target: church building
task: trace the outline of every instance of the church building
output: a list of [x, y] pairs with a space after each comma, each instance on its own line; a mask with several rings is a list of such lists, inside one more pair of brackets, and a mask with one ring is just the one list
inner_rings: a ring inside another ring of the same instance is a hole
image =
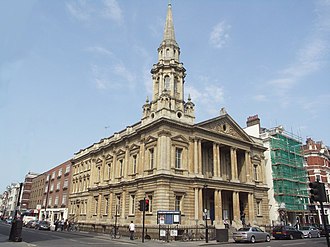
[[146, 101], [142, 108], [142, 117], [140, 121], [113, 135], [77, 152], [73, 159], [72, 182], [70, 196], [69, 218], [86, 229], [105, 230], [115, 224], [126, 228], [132, 220], [138, 227], [142, 226], [142, 213], [139, 209], [139, 202], [145, 198], [149, 201], [149, 207], [145, 215], [145, 227], [157, 228], [159, 221], [156, 214], [163, 211], [179, 212], [180, 225], [189, 227], [204, 225], [204, 211], [208, 218], [208, 224], [217, 228], [223, 228], [226, 219], [232, 227], [242, 227], [242, 214], [246, 224], [264, 226], [269, 222], [268, 209], [267, 186], [265, 180], [265, 163], [263, 154], [265, 150], [261, 142], [247, 134], [224, 109], [220, 109], [219, 116], [199, 123], [195, 123], [194, 104], [189, 96], [186, 102], [184, 98], [184, 89], [186, 70], [180, 60], [180, 46], [176, 43], [172, 14], [172, 7], [169, 3], [163, 39], [158, 49], [158, 62], [152, 66], [151, 73], [153, 85], [152, 99]]

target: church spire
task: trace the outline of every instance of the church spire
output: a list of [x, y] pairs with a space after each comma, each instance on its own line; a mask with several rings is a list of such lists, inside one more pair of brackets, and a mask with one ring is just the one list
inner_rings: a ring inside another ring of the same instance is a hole
[[170, 2], [168, 5], [168, 7], [166, 21], [164, 31], [163, 41], [170, 41], [175, 42], [175, 35], [173, 22], [172, 11], [172, 7]]
[[154, 64], [151, 70], [153, 85], [153, 91], [152, 100], [143, 106], [143, 112], [142, 123], [146, 124], [160, 118], [167, 118], [190, 124], [194, 123], [195, 116], [194, 115], [194, 104], [192, 103], [190, 97], [186, 104], [184, 100], [184, 85], [186, 73], [183, 65], [180, 61], [180, 48], [175, 39], [174, 27], [172, 13], [172, 7], [170, 3], [168, 5], [163, 39], [158, 49], [158, 60], [157, 64]]

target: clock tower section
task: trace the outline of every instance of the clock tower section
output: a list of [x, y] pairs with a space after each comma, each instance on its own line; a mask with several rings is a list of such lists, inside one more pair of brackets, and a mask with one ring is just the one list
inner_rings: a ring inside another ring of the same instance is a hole
[[163, 39], [158, 49], [158, 63], [153, 65], [151, 70], [153, 85], [153, 93], [151, 102], [147, 99], [143, 107], [143, 111], [142, 124], [146, 124], [161, 118], [167, 118], [189, 124], [194, 124], [195, 115], [194, 112], [194, 106], [189, 95], [187, 103], [184, 100], [184, 80], [187, 72], [180, 61], [180, 49], [175, 39], [174, 29], [171, 4], [168, 4], [167, 14]]

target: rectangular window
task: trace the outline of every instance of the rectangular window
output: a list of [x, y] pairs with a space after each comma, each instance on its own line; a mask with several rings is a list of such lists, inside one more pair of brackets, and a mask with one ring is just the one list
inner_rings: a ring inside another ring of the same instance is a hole
[[98, 197], [94, 197], [94, 215], [97, 215], [98, 213]]
[[48, 207], [49, 205], [51, 208], [52, 204], [52, 197], [49, 197], [48, 203]]
[[55, 200], [54, 205], [58, 205], [59, 199], [59, 197], [58, 194], [55, 198]]
[[101, 168], [99, 165], [97, 168], [98, 175], [97, 180], [98, 178], [97, 182], [100, 182], [101, 180]]
[[153, 195], [149, 194], [147, 197], [147, 198], [149, 201], [149, 207], [148, 212], [151, 213], [152, 213], [153, 199]]
[[135, 213], [135, 195], [130, 195], [130, 210], [129, 214], [132, 215], [136, 214]]
[[120, 174], [119, 174], [121, 178], [123, 175], [123, 160], [122, 159], [119, 161], [120, 165]]
[[108, 178], [109, 181], [111, 178], [111, 164], [110, 162], [107, 166]]
[[64, 205], [65, 206], [67, 202], [67, 194], [63, 194], [62, 197], [62, 201], [61, 205]]
[[55, 177], [55, 173], [57, 172], [53, 171], [51, 179], [54, 179]]
[[66, 178], [63, 185], [63, 188], [67, 188], [68, 186], [68, 179]]
[[104, 215], [108, 215], [109, 207], [109, 198], [107, 197], [103, 198], [105, 199], [104, 202], [104, 207], [105, 205], [104, 210]]
[[182, 196], [176, 196], [175, 199], [175, 210], [177, 211], [181, 211]]
[[51, 183], [50, 190], [51, 193], [54, 189], [54, 185], [55, 184]]
[[257, 215], [260, 216], [262, 215], [262, 206], [261, 201], [257, 201]]
[[62, 169], [61, 167], [58, 171], [58, 177], [61, 177], [62, 173]]
[[180, 169], [182, 168], [182, 153], [183, 149], [181, 148], [176, 148], [175, 164], [175, 168]]
[[254, 177], [255, 181], [258, 181], [258, 166], [256, 165], [252, 166], [254, 167]]
[[137, 155], [133, 155], [132, 159], [133, 157], [132, 164], [132, 173], [135, 174], [136, 174], [137, 162]]
[[120, 215], [120, 211], [121, 201], [121, 196], [119, 195], [117, 195], [116, 200], [116, 206], [115, 204], [116, 209], [115, 207], [116, 213], [118, 215]]
[[152, 148], [150, 149], [149, 150], [149, 168], [152, 169], [154, 168], [154, 149]]
[[321, 177], [318, 173], [316, 176], [316, 181], [322, 182]]
[[69, 173], [70, 171], [70, 165], [67, 165], [66, 167], [65, 174]]
[[57, 191], [60, 190], [60, 182], [61, 181], [57, 182], [56, 189]]

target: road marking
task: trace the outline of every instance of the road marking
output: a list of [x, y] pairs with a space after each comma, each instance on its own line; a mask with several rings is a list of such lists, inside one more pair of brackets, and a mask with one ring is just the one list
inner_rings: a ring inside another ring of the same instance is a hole
[[[291, 246], [292, 245], [297, 246], [297, 242], [289, 244], [284, 244], [281, 246]], [[299, 245], [304, 245], [307, 243], [301, 242], [299, 242]]]

